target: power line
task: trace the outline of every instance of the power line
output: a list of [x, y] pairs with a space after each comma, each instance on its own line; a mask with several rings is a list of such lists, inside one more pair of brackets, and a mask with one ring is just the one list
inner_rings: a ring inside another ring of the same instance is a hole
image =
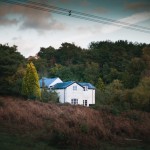
[[[88, 17], [96, 19], [100, 19], [104, 21], [122, 24], [122, 25], [126, 25], [139, 28], [144, 29], [150, 30], [150, 28], [137, 25], [135, 25], [128, 23], [115, 20], [106, 18], [93, 15], [80, 12], [76, 11], [63, 8], [62, 8], [55, 6], [49, 5], [47, 2], [46, 4], [38, 2], [34, 2], [30, 0], [27, 0], [27, 2], [34, 5], [38, 5], [52, 9], [54, 9], [68, 13], [71, 12], [71, 14], [80, 15], [86, 17]], [[23, 2], [25, 1], [20, 0]]]
[[55, 6], [53, 6], [51, 5], [38, 2], [35, 2], [28, 0], [28, 4], [29, 3], [36, 5], [40, 5], [44, 7], [47, 7], [52, 9], [56, 9], [60, 11], [70, 12], [71, 10], [71, 14], [79, 15], [88, 17], [96, 19], [99, 19], [110, 22], [117, 23], [124, 25], [132, 26], [135, 27], [150, 30], [150, 28], [137, 25], [135, 25], [125, 22], [115, 20], [103, 17], [101, 17], [85, 13], [73, 10], [66, 9]]
[[45, 11], [54, 13], [67, 16], [70, 16], [75, 18], [82, 19], [94, 22], [106, 24], [113, 23], [112, 25], [118, 26], [121, 27], [138, 31], [148, 33], [150, 33], [150, 28], [145, 27], [131, 24], [119, 21], [106, 18], [84, 13], [72, 10], [66, 9], [51, 5], [38, 2], [35, 2], [28, 0], [26, 2], [21, 0], [20, 1], [14, 0], [0, 0], [3, 2], [7, 3], [21, 6], [35, 9]]

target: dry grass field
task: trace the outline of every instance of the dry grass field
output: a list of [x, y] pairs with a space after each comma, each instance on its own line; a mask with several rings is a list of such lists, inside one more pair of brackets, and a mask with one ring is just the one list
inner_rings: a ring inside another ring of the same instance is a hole
[[26, 138], [30, 137], [35, 141], [44, 141], [50, 145], [59, 146], [65, 146], [91, 148], [91, 149], [100, 147], [101, 143], [108, 142], [114, 143], [119, 145], [134, 144], [141, 144], [150, 142], [150, 114], [145, 112], [135, 111], [125, 112], [121, 114], [116, 116], [109, 112], [104, 110], [98, 110], [81, 106], [74, 106], [67, 104], [61, 105], [63, 104], [44, 103], [37, 101], [28, 101], [18, 99], [20, 98], [4, 97], [0, 97], [0, 132], [6, 133], [10, 133], [13, 135], [18, 135]]

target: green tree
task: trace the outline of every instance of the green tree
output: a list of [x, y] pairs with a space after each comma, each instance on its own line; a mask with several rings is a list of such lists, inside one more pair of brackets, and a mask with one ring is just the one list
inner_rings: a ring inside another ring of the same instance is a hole
[[[19, 95], [19, 92], [22, 93], [19, 91], [14, 90], [19, 87], [18, 81], [18, 77], [19, 77], [19, 80], [22, 80], [22, 76], [21, 79], [18, 75], [17, 77], [16, 72], [18, 72], [18, 68], [25, 63], [25, 58], [17, 51], [17, 47], [15, 46], [9, 47], [11, 46], [5, 45], [1, 45], [0, 43], [0, 94], [9, 95]], [[14, 81], [14, 77], [16, 74], [15, 80]]]
[[100, 71], [99, 73], [100, 68], [99, 70], [99, 65], [98, 64], [93, 62], [89, 63], [87, 62], [85, 65], [84, 74], [83, 72], [84, 77], [84, 81], [87, 82], [91, 82], [89, 83], [95, 84], [99, 75]]
[[103, 92], [105, 90], [105, 86], [103, 81], [101, 77], [99, 77], [97, 82], [96, 87]]
[[55, 64], [51, 69], [50, 67], [50, 71], [49, 75], [50, 77], [54, 77], [58, 75], [59, 77], [58, 72], [63, 69], [63, 66], [60, 64]]
[[37, 98], [39, 99], [41, 98], [41, 94], [39, 82], [39, 78], [35, 67], [33, 63], [31, 62], [27, 64], [26, 72], [24, 78], [23, 77], [22, 88], [22, 94], [28, 97], [29, 98], [33, 99]]
[[28, 57], [28, 61], [32, 61], [35, 66], [37, 71], [39, 75], [39, 78], [42, 78], [43, 76], [47, 76], [48, 74], [49, 67], [48, 66], [47, 60], [45, 59], [38, 58], [38, 59], [34, 57], [30, 57], [29, 59]]
[[141, 76], [144, 71], [145, 67], [145, 65], [144, 61], [140, 58], [132, 58], [128, 66], [127, 65], [127, 69], [125, 73], [124, 71], [123, 77], [122, 75], [124, 86], [127, 88], [133, 88], [137, 86], [140, 80]]
[[56, 53], [56, 50], [51, 46], [50, 46], [46, 48], [41, 47], [41, 48], [37, 55], [39, 57], [42, 59], [46, 60], [48, 67], [49, 67], [53, 66], [56, 62], [56, 55], [55, 57]]
[[57, 63], [59, 63], [63, 65], [68, 66], [74, 64], [78, 64], [82, 62], [83, 62], [83, 60], [82, 53], [83, 53], [81, 48], [76, 46], [76, 45], [72, 43], [69, 43], [65, 42], [67, 43], [62, 43], [58, 50], [57, 51], [56, 58], [57, 56]]
[[132, 99], [134, 106], [134, 108], [142, 109], [143, 110], [150, 111], [150, 77], [144, 77], [140, 82], [138, 86], [137, 87], [133, 89], [133, 94]]
[[9, 82], [13, 88], [11, 89], [13, 94], [19, 96], [17, 95], [21, 95], [21, 93], [22, 81], [26, 71], [25, 68], [25, 66], [24, 65], [20, 65], [17, 70], [15, 74], [9, 78]]
[[145, 47], [143, 50], [143, 54], [142, 58], [146, 65], [145, 71], [144, 72], [144, 76], [150, 76], [150, 45], [149, 47]]
[[50, 91], [46, 88], [44, 88], [46, 87], [42, 88], [41, 94], [41, 98], [43, 102], [52, 102], [56, 103], [59, 102], [59, 98], [57, 93], [54, 91]]

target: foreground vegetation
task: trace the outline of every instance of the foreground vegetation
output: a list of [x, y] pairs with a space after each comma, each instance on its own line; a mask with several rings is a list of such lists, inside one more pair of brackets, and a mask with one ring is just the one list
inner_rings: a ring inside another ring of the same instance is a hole
[[[0, 133], [0, 148], [3, 150], [37, 150], [70, 150], [74, 149], [76, 150], [78, 148], [66, 147], [57, 147], [51, 146], [46, 142], [34, 140], [32, 138], [26, 137], [22, 137], [19, 135], [17, 136], [13, 134], [7, 133]], [[127, 144], [116, 144], [105, 142], [101, 142], [101, 146], [98, 148], [92, 148], [92, 150], [149, 150], [149, 146], [145, 144], [136, 144], [138, 143], [132, 144], [134, 143], [130, 144], [126, 145]], [[90, 150], [90, 148], [86, 148], [86, 150]], [[83, 149], [82, 147], [81, 150]]]
[[122, 113], [119, 115], [113, 115], [109, 110], [105, 109], [101, 109], [97, 110], [80, 106], [63, 105], [51, 103], [44, 103], [36, 101], [27, 101], [21, 100], [17, 98], [7, 97], [0, 97], [0, 128], [1, 132], [0, 136], [4, 138], [0, 142], [1, 143], [0, 147], [7, 147], [5, 143], [16, 146], [18, 142], [19, 143], [24, 143], [23, 149], [31, 147], [31, 149], [37, 148], [38, 146], [42, 148], [54, 147], [58, 146], [58, 148], [69, 148], [73, 147], [77, 149], [79, 148], [92, 149], [105, 148], [114, 149], [117, 147], [122, 147], [122, 149], [129, 148], [133, 149], [136, 147], [140, 149], [146, 149], [150, 148], [148, 144], [150, 141], [150, 114], [145, 112], [137, 111], [132, 110], [132, 111]]

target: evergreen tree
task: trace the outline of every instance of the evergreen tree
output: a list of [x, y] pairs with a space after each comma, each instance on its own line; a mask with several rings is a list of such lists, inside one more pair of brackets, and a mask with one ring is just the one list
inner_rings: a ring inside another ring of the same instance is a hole
[[37, 98], [39, 99], [41, 98], [41, 94], [39, 82], [39, 78], [37, 72], [37, 71], [33, 63], [31, 62], [27, 64], [26, 72], [25, 75], [23, 79], [22, 86], [22, 94], [28, 97], [29, 98], [33, 99]]
[[103, 81], [101, 77], [100, 78], [99, 76], [98, 81], [96, 85], [97, 88], [103, 92], [105, 90], [105, 86]]
[[20, 76], [17, 77], [17, 73], [20, 66], [24, 66], [25, 60], [25, 58], [18, 52], [17, 47], [15, 45], [11, 47], [7, 45], [4, 45], [0, 44], [0, 95], [15, 95], [19, 96], [21, 92], [20, 91], [20, 82], [22, 79], [22, 77]]

